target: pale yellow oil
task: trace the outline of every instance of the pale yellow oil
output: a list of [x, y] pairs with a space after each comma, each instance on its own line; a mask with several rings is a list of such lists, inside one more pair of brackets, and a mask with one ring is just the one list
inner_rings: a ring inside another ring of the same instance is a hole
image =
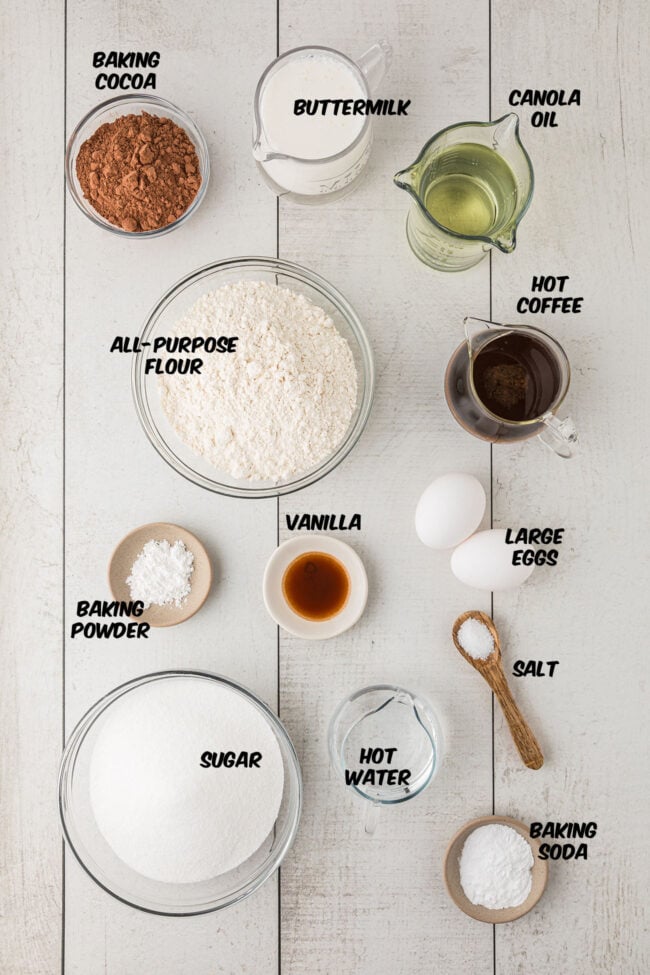
[[488, 147], [473, 143], [467, 143], [446, 148], [435, 156], [421, 180], [421, 195], [427, 210], [440, 225], [456, 233], [468, 236], [489, 236], [498, 233], [512, 219], [517, 199], [517, 188], [514, 175], [510, 167], [500, 154]]

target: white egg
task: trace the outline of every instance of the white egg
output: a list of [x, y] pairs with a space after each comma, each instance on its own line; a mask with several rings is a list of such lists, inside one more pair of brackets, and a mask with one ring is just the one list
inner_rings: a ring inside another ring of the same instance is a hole
[[474, 476], [464, 473], [450, 473], [437, 478], [425, 489], [418, 502], [415, 515], [415, 527], [420, 540], [429, 547], [439, 549], [452, 548], [470, 536], [480, 524], [486, 507], [486, 494], [481, 484]]
[[477, 589], [492, 591], [500, 591], [516, 588], [528, 579], [535, 566], [513, 565], [512, 561], [515, 545], [505, 543], [506, 531], [502, 529], [493, 529], [480, 532], [469, 538], [456, 548], [451, 557], [451, 570], [462, 583]]

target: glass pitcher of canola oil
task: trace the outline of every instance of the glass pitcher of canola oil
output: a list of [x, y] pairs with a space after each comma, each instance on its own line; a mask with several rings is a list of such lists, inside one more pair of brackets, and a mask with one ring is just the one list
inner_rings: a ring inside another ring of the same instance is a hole
[[[372, 117], [367, 114], [353, 114], [354, 101], [370, 99], [388, 69], [393, 50], [385, 40], [375, 44], [355, 62], [342, 53], [326, 47], [312, 46], [293, 49], [271, 63], [260, 78], [255, 95], [254, 110], [253, 153], [265, 181], [276, 194], [298, 203], [315, 204], [337, 199], [349, 191], [366, 166], [372, 146]], [[325, 100], [340, 101], [338, 108], [329, 104], [322, 108]]]
[[511, 113], [492, 123], [470, 122], [449, 126], [428, 141], [413, 164], [395, 175], [394, 184], [410, 193], [412, 202], [407, 219], [407, 236], [410, 247], [418, 258], [429, 266], [441, 271], [461, 271], [479, 263], [492, 247], [509, 254], [515, 249], [517, 227], [528, 208], [533, 194], [534, 176], [530, 159], [520, 140], [518, 115]]
[[449, 408], [458, 423], [474, 436], [495, 443], [514, 443], [537, 435], [542, 442], [563, 458], [570, 458], [578, 435], [571, 418], [559, 419], [556, 414], [568, 391], [570, 380], [570, 366], [567, 356], [560, 344], [548, 334], [532, 326], [503, 324], [468, 317], [464, 321], [465, 339], [452, 355], [445, 375], [445, 394]]
[[381, 808], [404, 802], [418, 795], [428, 786], [439, 769], [443, 750], [442, 732], [436, 715], [428, 700], [397, 685], [382, 684], [364, 688], [350, 695], [338, 708], [331, 721], [329, 731], [329, 746], [331, 761], [346, 785], [366, 801], [365, 832], [371, 834], [375, 832]]

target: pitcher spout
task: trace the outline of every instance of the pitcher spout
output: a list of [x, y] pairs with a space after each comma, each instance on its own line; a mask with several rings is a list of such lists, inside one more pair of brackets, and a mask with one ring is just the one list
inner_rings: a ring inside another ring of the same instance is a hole
[[494, 149], [504, 154], [521, 146], [521, 141], [519, 135], [519, 117], [514, 113], [510, 113], [500, 118], [494, 123], [492, 136]]
[[406, 168], [408, 169], [400, 171], [394, 175], [393, 180], [395, 185], [402, 189], [412, 192], [414, 191], [414, 178], [413, 167]]
[[514, 228], [512, 230], [501, 233], [500, 235], [493, 239], [493, 242], [496, 247], [504, 253], [512, 253], [516, 247], [516, 232]]
[[392, 59], [392, 46], [385, 40], [381, 40], [369, 48], [366, 52], [357, 59], [357, 64], [366, 78], [369, 90], [373, 95], [389, 69]]

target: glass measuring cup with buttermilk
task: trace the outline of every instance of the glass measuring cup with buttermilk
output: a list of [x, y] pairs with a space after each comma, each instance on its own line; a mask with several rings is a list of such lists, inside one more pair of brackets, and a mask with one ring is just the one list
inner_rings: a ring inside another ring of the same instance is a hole
[[260, 78], [255, 95], [254, 112], [253, 154], [267, 184], [278, 196], [303, 204], [316, 204], [338, 198], [350, 190], [368, 162], [372, 143], [372, 125], [370, 115], [353, 113], [354, 102], [368, 100], [382, 79], [390, 62], [391, 49], [386, 41], [374, 45], [355, 62], [340, 52], [323, 46], [302, 47], [291, 50], [271, 63]]

